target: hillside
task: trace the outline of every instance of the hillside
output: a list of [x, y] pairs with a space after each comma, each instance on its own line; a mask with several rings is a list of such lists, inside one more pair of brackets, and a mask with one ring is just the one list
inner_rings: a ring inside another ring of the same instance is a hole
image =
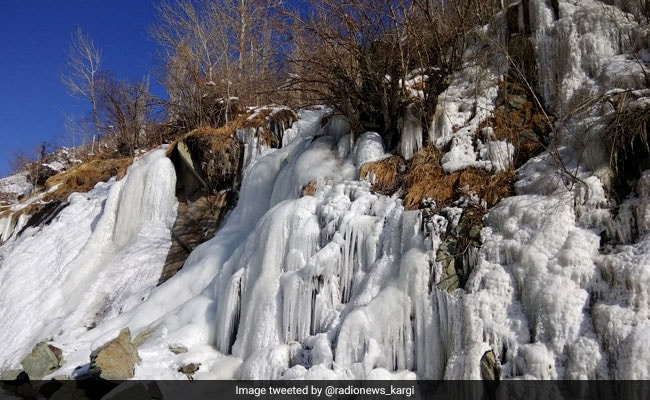
[[369, 131], [354, 138], [349, 120], [325, 106], [296, 110], [275, 106], [257, 108], [222, 129], [199, 130], [107, 169], [114, 172], [84, 183], [85, 191], [66, 189], [91, 172], [75, 173], [75, 167], [49, 178], [42, 191], [18, 200], [27, 191], [17, 175], [0, 181], [8, 202], [0, 217], [0, 370], [14, 374], [25, 368], [24, 358], [42, 341], [61, 351], [57, 363], [39, 378], [82, 378], [94, 374], [90, 354], [128, 328], [136, 356], [131, 378], [142, 379], [493, 379], [495, 373], [502, 379], [650, 379], [650, 169], [647, 122], [650, 115], [648, 22], [638, 13], [625, 13], [620, 5], [593, 0], [527, 1], [509, 7], [470, 45], [471, 61], [445, 79], [449, 86], [438, 96], [435, 113], [425, 130], [417, 122], [417, 72], [407, 84], [414, 100], [399, 116], [400, 140], [394, 151], [380, 134]]

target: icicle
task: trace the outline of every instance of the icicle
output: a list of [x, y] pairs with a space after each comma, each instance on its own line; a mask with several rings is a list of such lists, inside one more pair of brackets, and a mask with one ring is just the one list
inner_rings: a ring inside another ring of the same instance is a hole
[[413, 103], [408, 105], [405, 109], [403, 117], [399, 120], [400, 142], [400, 154], [407, 160], [411, 159], [414, 153], [418, 151], [422, 146], [422, 125], [419, 117], [416, 113], [417, 104]]
[[367, 306], [356, 309], [347, 316], [342, 324], [336, 347], [335, 358], [337, 364], [344, 367], [349, 367], [357, 363], [362, 363], [365, 375], [375, 368], [386, 368], [393, 371], [413, 368], [413, 344], [410, 317], [412, 311], [409, 299], [398, 289], [391, 287], [380, 292]]
[[230, 354], [235, 341], [239, 325], [241, 310], [242, 289], [243, 285], [243, 274], [244, 270], [240, 269], [230, 279], [225, 291], [221, 297], [218, 305], [217, 320], [220, 321], [217, 328], [215, 344], [218, 350], [225, 354]]
[[339, 270], [341, 293], [342, 297], [341, 300], [344, 304], [349, 301], [353, 288], [354, 277], [359, 272], [366, 272], [376, 259], [376, 240], [372, 235], [374, 232], [375, 226], [378, 221], [376, 217], [360, 215], [352, 218], [346, 224], [343, 238], [344, 242], [341, 260], [339, 266]]

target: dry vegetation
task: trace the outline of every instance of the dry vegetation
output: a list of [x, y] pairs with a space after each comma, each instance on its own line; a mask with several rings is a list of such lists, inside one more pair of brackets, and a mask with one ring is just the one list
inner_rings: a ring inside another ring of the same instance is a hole
[[650, 157], [650, 147], [648, 138], [650, 131], [650, 109], [644, 101], [640, 101], [629, 93], [623, 93], [610, 100], [614, 110], [608, 117], [605, 139], [610, 153], [610, 165], [619, 176], [638, 176], [641, 163], [648, 164], [648, 157]]
[[513, 194], [514, 171], [510, 170], [497, 174], [481, 169], [469, 168], [449, 174], [444, 172], [439, 162], [440, 154], [434, 147], [427, 147], [418, 152], [411, 161], [410, 167], [405, 179], [405, 191], [404, 204], [407, 209], [418, 209], [423, 199], [428, 198], [434, 199], [440, 208], [449, 205], [463, 195], [475, 194], [490, 207], [497, 203], [502, 199]]
[[405, 208], [411, 210], [420, 209], [423, 199], [433, 199], [440, 208], [450, 205], [454, 201], [463, 196], [475, 194], [490, 208], [504, 198], [512, 195], [515, 176], [513, 169], [497, 174], [478, 168], [469, 168], [452, 173], [444, 172], [440, 163], [441, 152], [433, 146], [427, 146], [416, 153], [412, 159], [406, 164], [400, 156], [392, 156], [379, 161], [366, 163], [360, 167], [360, 178], [368, 180], [372, 183], [372, 191], [390, 196], [398, 191], [403, 198]]
[[60, 205], [65, 203], [69, 195], [74, 192], [86, 192], [92, 189], [98, 182], [105, 182], [114, 177], [119, 180], [124, 176], [129, 165], [133, 162], [133, 158], [112, 157], [106, 154], [101, 154], [68, 170], [59, 173], [47, 179], [40, 197], [32, 197], [25, 200], [28, 204], [14, 212], [9, 208], [0, 213], [0, 218], [11, 216], [13, 221], [17, 221], [23, 215], [31, 215], [26, 227], [38, 225], [54, 217], [60, 209]]
[[479, 130], [486, 127], [491, 127], [494, 135], [494, 139], [501, 140], [506, 140], [513, 144], [515, 148], [514, 160], [515, 168], [519, 167], [532, 157], [540, 153], [544, 148], [544, 143], [552, 129], [552, 117], [539, 108], [528, 90], [522, 85], [516, 82], [500, 81], [499, 86], [499, 95], [497, 101], [497, 107], [490, 118], [482, 124]]
[[360, 169], [359, 175], [361, 179], [369, 180], [372, 184], [372, 191], [387, 195], [393, 194], [402, 186], [406, 164], [403, 158], [397, 155], [392, 156], [378, 161], [363, 164]]
[[302, 188], [301, 193], [302, 196], [312, 196], [316, 193], [318, 188], [318, 184], [316, 180], [312, 180]]
[[133, 162], [133, 158], [129, 157], [114, 158], [103, 155], [60, 173], [49, 178], [45, 183], [45, 189], [48, 190], [56, 186], [55, 190], [45, 195], [44, 200], [63, 200], [70, 194], [74, 192], [86, 192], [92, 189], [97, 183], [108, 181], [112, 176], [119, 180], [124, 176], [129, 165]]

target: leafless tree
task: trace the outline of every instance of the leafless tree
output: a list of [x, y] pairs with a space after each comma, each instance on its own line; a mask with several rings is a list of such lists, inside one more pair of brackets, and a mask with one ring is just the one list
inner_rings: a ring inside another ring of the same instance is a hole
[[87, 100], [91, 105], [92, 119], [95, 126], [96, 136], [93, 140], [93, 144], [100, 132], [100, 126], [97, 109], [97, 80], [100, 69], [101, 59], [101, 51], [96, 48], [92, 40], [78, 27], [73, 37], [68, 53], [68, 57], [66, 66], [66, 70], [61, 77], [62, 82], [73, 96], [80, 96]]
[[355, 132], [371, 129], [380, 131], [389, 141], [396, 142], [398, 117], [405, 105], [413, 101], [405, 89], [405, 81], [417, 73], [423, 78], [420, 84], [425, 96], [423, 117], [429, 118], [435, 108], [438, 94], [446, 87], [448, 75], [462, 67], [469, 38], [478, 24], [486, 22], [500, 7], [499, 1], [463, 0], [444, 1], [422, 0], [354, 0], [343, 2], [332, 0], [311, 0], [312, 13], [304, 18], [301, 11], [293, 14], [297, 27], [295, 48], [291, 61], [293, 72], [286, 87], [303, 93], [302, 99], [326, 103], [335, 107], [349, 118]]
[[131, 83], [114, 79], [111, 74], [105, 73], [100, 76], [98, 83], [98, 113], [106, 131], [106, 136], [114, 138], [116, 142], [115, 146], [122, 155], [132, 155], [135, 149], [142, 145], [146, 144], [148, 126], [152, 119], [152, 114], [157, 101], [149, 93], [149, 83], [147, 78], [135, 83]]
[[226, 0], [198, 2], [182, 0], [175, 2], [162, 2], [157, 7], [157, 22], [150, 30], [151, 36], [162, 46], [163, 70], [162, 81], [168, 92], [171, 118], [184, 123], [186, 129], [201, 125], [220, 125], [227, 121], [231, 109], [230, 98], [237, 97], [241, 103], [248, 105], [258, 102], [260, 93], [266, 92], [270, 66], [274, 59], [273, 54], [275, 39], [271, 33], [274, 2], [267, 0]]

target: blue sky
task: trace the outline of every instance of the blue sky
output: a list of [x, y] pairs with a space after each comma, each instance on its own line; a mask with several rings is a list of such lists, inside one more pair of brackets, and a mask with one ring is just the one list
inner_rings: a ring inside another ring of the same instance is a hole
[[0, 0], [0, 177], [10, 173], [9, 161], [13, 152], [21, 150], [27, 153], [38, 147], [43, 141], [60, 144], [65, 140], [64, 115], [84, 115], [88, 110], [87, 104], [69, 96], [59, 78], [66, 64], [66, 56], [73, 33], [80, 27], [94, 42], [96, 47], [102, 50], [102, 69], [113, 71], [118, 78], [137, 79], [151, 73], [152, 91], [161, 96], [163, 91], [155, 85], [156, 46], [148, 36], [147, 29], [154, 21], [155, 12], [151, 0]]

